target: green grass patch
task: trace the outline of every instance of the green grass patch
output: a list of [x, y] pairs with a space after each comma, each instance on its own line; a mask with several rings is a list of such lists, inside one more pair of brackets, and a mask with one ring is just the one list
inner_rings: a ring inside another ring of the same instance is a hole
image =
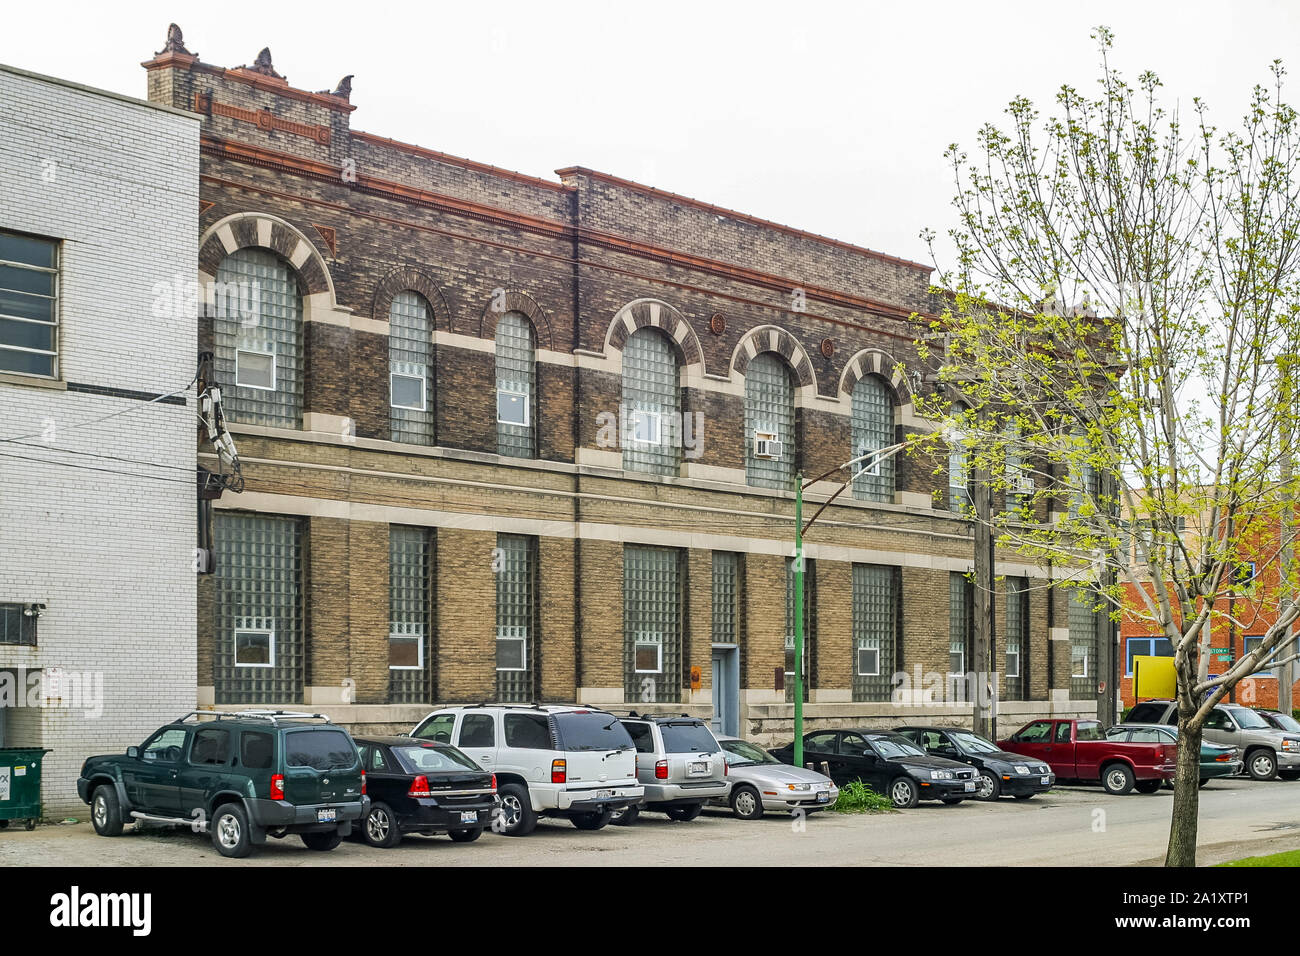
[[876, 793], [860, 781], [855, 780], [840, 788], [837, 801], [830, 809], [835, 812], [844, 813], [868, 813], [892, 810], [892, 801], [888, 798]]
[[1270, 855], [1250, 857], [1218, 864], [1221, 867], [1300, 867], [1300, 849]]

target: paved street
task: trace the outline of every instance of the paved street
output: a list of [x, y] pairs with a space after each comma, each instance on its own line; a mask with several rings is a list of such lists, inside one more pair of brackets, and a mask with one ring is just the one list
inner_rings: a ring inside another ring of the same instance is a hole
[[[256, 866], [365, 865], [421, 866], [636, 865], [805, 865], [1152, 865], [1162, 861], [1173, 792], [1110, 798], [1097, 788], [1065, 788], [1027, 802], [965, 803], [955, 807], [924, 803], [912, 811], [861, 816], [822, 813], [808, 819], [805, 832], [794, 832], [790, 819], [770, 815], [757, 822], [738, 821], [725, 811], [709, 811], [690, 823], [674, 823], [657, 814], [645, 814], [636, 826], [583, 834], [564, 821], [543, 821], [528, 838], [512, 839], [488, 833], [472, 846], [456, 845], [446, 838], [409, 838], [393, 851], [378, 851], [350, 841], [326, 855], [307, 850], [297, 838], [273, 841], [244, 861], [225, 860], [214, 852], [207, 837], [177, 830], [151, 830], [111, 839], [97, 837], [87, 823], [0, 832], [0, 865], [188, 865]], [[1300, 848], [1300, 783], [1236, 781], [1212, 783], [1201, 795], [1200, 863], [1208, 864], [1249, 855]]]

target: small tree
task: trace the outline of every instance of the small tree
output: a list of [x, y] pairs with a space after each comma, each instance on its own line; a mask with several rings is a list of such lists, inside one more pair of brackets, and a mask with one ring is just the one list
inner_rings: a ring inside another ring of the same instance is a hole
[[[1243, 551], [1257, 548], [1265, 530], [1278, 536], [1261, 561], [1281, 563], [1293, 533], [1285, 506], [1299, 491], [1291, 466], [1293, 360], [1300, 327], [1300, 129], [1295, 111], [1281, 101], [1283, 68], [1274, 61], [1271, 86], [1257, 86], [1239, 129], [1222, 133], [1209, 123], [1205, 104], [1196, 99], [1191, 135], [1159, 102], [1160, 80], [1144, 72], [1134, 88], [1110, 65], [1111, 33], [1099, 27], [1100, 92], [1093, 98], [1065, 85], [1055, 97], [1059, 115], [1044, 120], [1024, 97], [1010, 101], [1008, 129], [984, 125], [974, 155], [949, 147], [956, 186], [955, 268], [943, 275], [937, 316], [919, 347], [938, 385], [923, 401], [927, 415], [956, 422], [969, 468], [1004, 495], [1008, 507], [988, 518], [999, 544], [1054, 568], [1052, 586], [1086, 586], [1118, 621], [1126, 589], [1138, 599], [1126, 609], [1166, 635], [1175, 650], [1180, 741], [1167, 865], [1195, 865], [1201, 727], [1212, 708], [1245, 676], [1292, 658], [1295, 570], [1285, 566], [1264, 640], [1221, 675], [1208, 675], [1212, 629], [1232, 613], [1222, 604]], [[951, 426], [933, 441], [954, 440]]]

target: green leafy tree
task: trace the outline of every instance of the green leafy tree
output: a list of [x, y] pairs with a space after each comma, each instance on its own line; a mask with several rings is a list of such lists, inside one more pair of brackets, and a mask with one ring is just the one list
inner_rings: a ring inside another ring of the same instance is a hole
[[[1195, 99], [1190, 122], [1160, 104], [1161, 81], [1149, 71], [1131, 85], [1111, 64], [1112, 35], [1099, 27], [1100, 81], [1095, 96], [1062, 86], [1050, 118], [1023, 97], [1009, 102], [1006, 125], [980, 128], [975, 151], [948, 150], [957, 187], [954, 267], [942, 275], [936, 315], [918, 347], [933, 384], [921, 411], [948, 424], [932, 437], [1006, 503], [987, 517], [998, 544], [1050, 568], [1052, 587], [1088, 587], [1096, 605], [1118, 619], [1126, 591], [1138, 599], [1129, 609], [1175, 647], [1180, 741], [1167, 865], [1195, 865], [1200, 741], [1208, 712], [1245, 676], [1294, 658], [1295, 574], [1288, 559], [1293, 531], [1287, 504], [1300, 492], [1290, 467], [1295, 344], [1300, 337], [1300, 124], [1282, 98], [1283, 67], [1274, 61], [1269, 84], [1255, 87], [1246, 116], [1230, 131], [1211, 126], [1206, 104]], [[1221, 675], [1208, 675], [1212, 630], [1229, 613], [1221, 602], [1244, 550], [1257, 549], [1262, 533], [1277, 543], [1260, 560], [1282, 564], [1272, 623], [1260, 644]]]

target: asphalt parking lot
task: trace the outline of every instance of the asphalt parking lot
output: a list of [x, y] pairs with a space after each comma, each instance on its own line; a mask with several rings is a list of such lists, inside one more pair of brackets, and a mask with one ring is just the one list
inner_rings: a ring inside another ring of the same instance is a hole
[[[1063, 787], [1029, 801], [966, 802], [953, 807], [924, 802], [913, 810], [866, 815], [812, 814], [802, 824], [772, 813], [757, 821], [740, 821], [724, 809], [708, 810], [694, 821], [678, 823], [648, 812], [633, 827], [581, 832], [564, 820], [543, 820], [531, 836], [513, 839], [488, 832], [474, 844], [454, 844], [446, 837], [409, 837], [393, 850], [377, 850], [350, 840], [328, 854], [308, 850], [296, 837], [270, 841], [244, 861], [221, 858], [205, 835], [172, 828], [130, 830], [114, 839], [96, 836], [83, 813], [76, 825], [44, 825], [31, 832], [13, 828], [0, 831], [0, 866], [460, 866], [609, 865], [661, 866], [938, 865], [1159, 865], [1167, 842], [1173, 791], [1113, 797], [1094, 787]], [[1213, 782], [1201, 792], [1200, 863], [1208, 864], [1245, 856], [1300, 848], [1300, 782], [1236, 780]]]

